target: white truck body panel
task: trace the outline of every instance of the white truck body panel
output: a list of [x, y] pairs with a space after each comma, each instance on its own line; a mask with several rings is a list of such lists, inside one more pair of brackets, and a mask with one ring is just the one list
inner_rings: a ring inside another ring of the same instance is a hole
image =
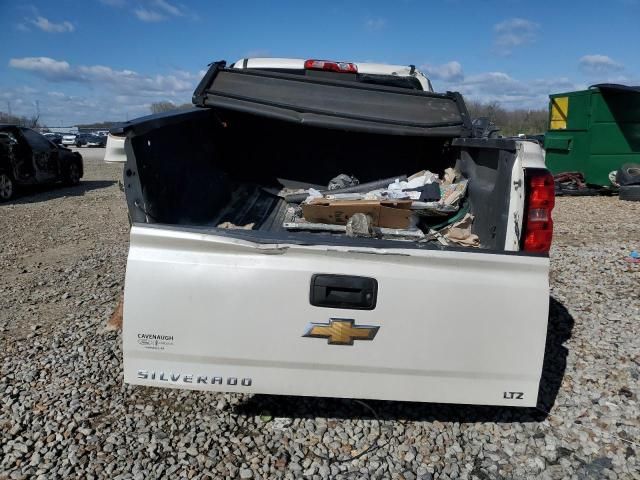
[[[330, 246], [264, 245], [194, 230], [133, 226], [126, 275], [123, 342], [125, 382], [142, 385], [219, 391], [521, 406], [535, 406], [544, 353], [549, 295], [549, 258], [514, 254], [413, 249], [380, 249]], [[359, 275], [378, 279], [378, 301], [374, 311], [322, 308], [309, 305], [310, 277], [315, 273]], [[355, 341], [352, 346], [328, 344], [327, 339], [302, 337], [309, 323], [326, 323], [331, 319], [355, 319], [355, 324], [380, 327], [373, 341]]]

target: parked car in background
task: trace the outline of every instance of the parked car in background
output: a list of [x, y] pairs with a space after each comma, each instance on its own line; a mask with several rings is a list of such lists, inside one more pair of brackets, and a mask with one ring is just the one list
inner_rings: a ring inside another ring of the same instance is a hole
[[67, 134], [62, 136], [61, 144], [65, 146], [72, 146], [76, 144], [76, 139], [77, 135], [73, 134]]
[[88, 134], [81, 133], [76, 136], [75, 142], [75, 146], [77, 147], [81, 147], [86, 145], [88, 140], [91, 136]]
[[62, 135], [52, 132], [48, 132], [41, 134], [44, 136], [49, 140], [57, 145], [60, 145], [62, 141]]
[[104, 148], [106, 145], [106, 137], [95, 135], [89, 135], [84, 138], [84, 146], [89, 147], [100, 147]]
[[7, 201], [14, 196], [17, 188], [22, 185], [46, 184], [60, 182], [70, 186], [77, 185], [83, 175], [83, 160], [81, 155], [66, 148], [55, 144], [42, 135], [31, 129], [9, 124], [1, 124], [0, 129], [0, 201]]

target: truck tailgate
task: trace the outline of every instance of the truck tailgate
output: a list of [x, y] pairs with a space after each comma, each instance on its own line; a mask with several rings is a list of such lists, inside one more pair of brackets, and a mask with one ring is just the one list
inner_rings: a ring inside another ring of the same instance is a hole
[[[181, 229], [133, 226], [126, 275], [123, 340], [125, 381], [132, 384], [220, 391], [522, 406], [535, 406], [543, 360], [548, 310], [548, 258], [490, 253], [412, 249], [378, 249], [328, 246], [268, 245]], [[319, 307], [310, 305], [310, 285], [313, 274], [357, 275], [377, 280], [377, 300], [374, 310], [362, 310]], [[334, 333], [353, 338], [352, 345], [330, 343]], [[327, 326], [307, 337], [313, 323]], [[374, 338], [361, 338], [360, 326]], [[338, 323], [348, 330], [332, 330]]]

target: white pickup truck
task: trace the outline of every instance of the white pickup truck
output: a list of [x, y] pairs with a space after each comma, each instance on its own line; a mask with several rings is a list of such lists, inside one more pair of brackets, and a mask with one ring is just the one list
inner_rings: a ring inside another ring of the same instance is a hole
[[[549, 250], [552, 236], [553, 180], [545, 167], [541, 149], [536, 143], [509, 139], [474, 138], [464, 101], [457, 92], [434, 93], [427, 78], [411, 67], [290, 59], [247, 59], [228, 66], [222, 61], [212, 64], [193, 95], [194, 109], [161, 114], [127, 122], [118, 133], [125, 137], [124, 183], [132, 226], [125, 284], [123, 344], [125, 382], [141, 385], [216, 391], [519, 406], [535, 406], [542, 371], [549, 303]], [[467, 200], [480, 248], [448, 246], [435, 242], [356, 238], [337, 233], [284, 230], [285, 200], [272, 192], [286, 186], [324, 185], [338, 173], [348, 173], [365, 182], [426, 169], [440, 174], [454, 166], [468, 181]], [[223, 220], [239, 225], [253, 224], [252, 230], [217, 228]]]

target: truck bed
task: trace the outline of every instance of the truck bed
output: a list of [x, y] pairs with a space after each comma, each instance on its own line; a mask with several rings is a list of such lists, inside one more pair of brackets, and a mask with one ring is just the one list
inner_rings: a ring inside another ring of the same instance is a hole
[[[513, 194], [511, 181], [516, 162], [516, 142], [386, 135], [345, 131], [302, 125], [225, 110], [197, 109], [154, 120], [156, 128], [146, 131], [143, 125], [132, 126], [130, 133], [132, 151], [127, 164], [127, 197], [132, 221], [177, 226], [214, 228], [226, 221], [240, 226], [253, 223], [255, 232], [281, 232], [286, 205], [275, 193], [283, 187], [279, 179], [286, 178], [301, 184], [326, 186], [330, 179], [341, 173], [356, 176], [362, 183], [413, 173], [427, 169], [442, 176], [446, 168], [455, 166], [469, 182], [466, 200], [470, 213], [474, 216], [473, 231], [480, 239], [481, 247], [490, 250], [512, 250], [518, 247], [509, 239], [517, 228], [514, 215], [508, 215]], [[316, 239], [345, 236], [314, 233]], [[309, 235], [309, 232], [288, 232], [293, 235]]]

